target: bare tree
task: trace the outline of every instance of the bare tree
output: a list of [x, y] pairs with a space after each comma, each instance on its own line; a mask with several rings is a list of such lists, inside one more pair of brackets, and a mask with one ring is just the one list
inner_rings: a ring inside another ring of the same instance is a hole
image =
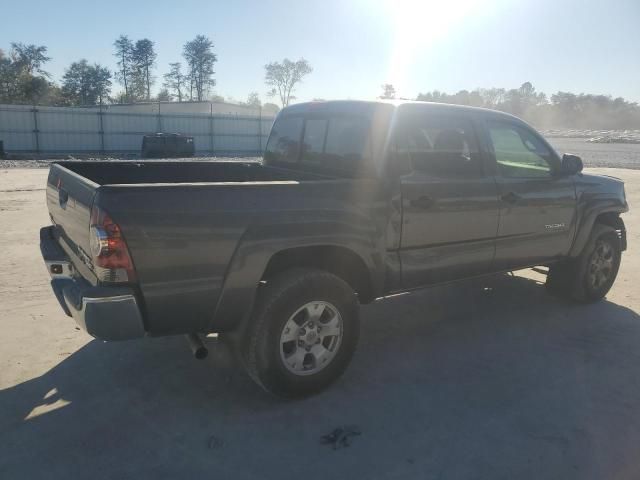
[[11, 98], [14, 85], [14, 79], [12, 60], [0, 49], [0, 101], [7, 101]]
[[288, 106], [291, 100], [296, 98], [292, 94], [297, 84], [301, 82], [304, 77], [312, 72], [313, 70], [309, 63], [303, 58], [294, 62], [286, 58], [281, 62], [271, 62], [265, 66], [265, 83], [273, 88], [268, 95], [273, 96], [278, 95], [283, 107]]
[[213, 76], [215, 72], [213, 70], [214, 65], [217, 60], [217, 56], [213, 52], [213, 43], [210, 39], [203, 35], [198, 35], [192, 40], [187, 42], [183, 48], [183, 55], [187, 63], [189, 71], [188, 75], [189, 81], [190, 99], [193, 100], [193, 90], [195, 89], [197, 101], [203, 101], [208, 93], [210, 88], [216, 84]]
[[256, 92], [250, 92], [247, 98], [246, 105], [256, 108], [257, 108], [261, 107], [262, 103], [260, 99], [259, 94]]
[[46, 57], [47, 47], [45, 46], [38, 46], [33, 44], [27, 45], [20, 43], [11, 43], [11, 58], [17, 68], [31, 77], [36, 73], [44, 77], [50, 77], [49, 73], [43, 70], [42, 66], [52, 58], [47, 56]]
[[484, 88], [478, 90], [478, 94], [479, 94], [483, 101], [483, 106], [490, 108], [497, 108], [504, 100], [505, 94], [506, 92], [504, 88]]
[[115, 41], [113, 45], [115, 48], [114, 56], [118, 58], [117, 64], [119, 68], [116, 74], [117, 80], [124, 86], [126, 99], [130, 100], [129, 78], [132, 62], [132, 56], [134, 45], [127, 35], [120, 35]]
[[181, 66], [181, 62], [169, 63], [170, 71], [164, 75], [165, 81], [163, 85], [171, 93], [178, 98], [178, 102], [182, 102], [184, 90], [186, 86], [187, 77], [182, 73]]
[[159, 102], [169, 102], [173, 100], [173, 96], [172, 95], [168, 90], [167, 88], [162, 88], [158, 93], [155, 99]]
[[154, 42], [148, 39], [142, 39], [135, 42], [131, 55], [132, 65], [132, 81], [137, 96], [144, 97], [148, 102], [151, 97], [150, 92], [151, 86], [155, 80], [151, 73], [156, 61], [157, 55], [154, 49]]
[[379, 97], [382, 99], [395, 99], [396, 95], [396, 91], [394, 86], [391, 84], [383, 84], [382, 86], [383, 92], [381, 96]]
[[93, 67], [94, 86], [94, 90], [98, 98], [99, 105], [103, 105], [105, 99], [108, 99], [111, 89], [112, 83], [111, 81], [112, 75], [109, 69], [100, 65], [96, 63]]

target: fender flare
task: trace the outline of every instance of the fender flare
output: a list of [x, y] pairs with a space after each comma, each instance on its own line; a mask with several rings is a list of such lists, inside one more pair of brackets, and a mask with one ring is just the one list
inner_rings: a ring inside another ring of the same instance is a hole
[[[569, 253], [569, 257], [574, 258], [578, 257], [582, 252], [588, 241], [594, 226], [598, 217], [604, 214], [613, 214], [618, 215], [628, 211], [628, 207], [620, 203], [618, 199], [610, 198], [606, 203], [586, 208], [578, 224], [574, 241]], [[621, 220], [623, 232], [623, 239], [625, 238], [624, 225]]]
[[269, 240], [262, 238], [255, 238], [247, 233], [240, 241], [237, 248], [232, 257], [223, 284], [222, 291], [218, 300], [215, 312], [209, 323], [209, 331], [229, 332], [243, 327], [252, 309], [262, 277], [272, 257], [281, 252], [295, 248], [314, 247], [337, 247], [349, 250], [360, 258], [370, 273], [373, 290], [379, 292], [383, 287], [383, 278], [378, 278], [372, 273], [381, 268], [373, 258], [372, 254], [366, 255], [358, 248], [348, 242], [322, 242], [310, 240], [301, 242], [299, 238], [292, 238], [287, 241], [280, 239]]

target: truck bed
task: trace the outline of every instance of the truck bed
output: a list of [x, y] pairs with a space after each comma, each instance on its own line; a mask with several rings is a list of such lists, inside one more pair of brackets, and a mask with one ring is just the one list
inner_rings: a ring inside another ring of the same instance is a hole
[[93, 286], [105, 284], [97, 278], [92, 264], [90, 227], [93, 208], [98, 207], [117, 223], [127, 244], [137, 274], [134, 287], [142, 304], [146, 331], [150, 336], [190, 332], [221, 331], [231, 328], [238, 319], [231, 315], [220, 315], [214, 325], [212, 321], [224, 283], [230, 292], [242, 291], [225, 281], [232, 261], [237, 265], [252, 265], [252, 271], [262, 272], [273, 250], [289, 246], [296, 247], [316, 242], [319, 236], [331, 244], [333, 237], [341, 235], [353, 242], [356, 237], [370, 245], [370, 235], [377, 229], [371, 222], [372, 210], [386, 208], [371, 198], [380, 195], [376, 180], [337, 178], [254, 163], [226, 162], [131, 162], [59, 162], [51, 166], [47, 187], [47, 204], [53, 225], [50, 235], [64, 251], [79, 274]]
[[318, 179], [322, 177], [297, 171], [286, 170], [263, 165], [257, 162], [205, 162], [200, 161], [174, 162], [152, 162], [146, 161], [142, 162], [116, 161], [114, 162], [59, 162], [60, 165], [98, 185], [120, 185], [166, 183], [209, 183], [220, 182], [224, 183], [247, 182], [292, 181]]

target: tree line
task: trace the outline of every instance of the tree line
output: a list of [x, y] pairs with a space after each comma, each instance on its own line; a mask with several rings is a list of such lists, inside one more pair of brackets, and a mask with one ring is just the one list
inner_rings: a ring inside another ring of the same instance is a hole
[[[414, 100], [482, 107], [503, 111], [520, 117], [540, 128], [613, 129], [640, 129], [640, 107], [637, 103], [628, 101], [621, 97], [614, 98], [606, 95], [578, 94], [560, 91], [549, 96], [542, 92], [538, 92], [530, 82], [525, 82], [518, 88], [509, 89], [499, 88], [481, 88], [473, 90], [461, 90], [454, 94], [450, 94], [437, 90], [418, 94]], [[390, 84], [383, 84], [381, 98], [396, 98], [395, 88]]]
[[[135, 40], [126, 35], [120, 35], [113, 44], [117, 68], [113, 73], [105, 66], [82, 59], [73, 62], [66, 68], [60, 84], [55, 83], [44, 67], [52, 59], [47, 54], [47, 46], [18, 43], [11, 43], [8, 53], [0, 49], [0, 103], [32, 104], [66, 106], [100, 105], [110, 103], [131, 103], [143, 101], [201, 101], [206, 100], [223, 101], [222, 97], [215, 95], [212, 90], [216, 85], [214, 66], [217, 61], [213, 43], [207, 36], [199, 35], [185, 43], [182, 49], [183, 63], [179, 61], [170, 62], [168, 72], [162, 76], [163, 83], [157, 95], [152, 97], [152, 90], [158, 79], [155, 74], [157, 63], [157, 55], [154, 42], [146, 38]], [[286, 58], [281, 62], [271, 62], [265, 66], [265, 82], [271, 89], [268, 95], [279, 99], [283, 107], [294, 99], [295, 87], [313, 70], [306, 60], [292, 61]], [[256, 107], [262, 105], [258, 92], [251, 92], [244, 103]], [[112, 94], [115, 81], [123, 88]]]
[[[51, 80], [51, 76], [43, 66], [52, 59], [47, 54], [47, 46], [12, 43], [7, 54], [0, 49], [0, 103], [23, 103], [70, 106], [79, 105], [94, 105], [117, 102], [122, 103], [152, 100], [152, 89], [157, 79], [154, 74], [157, 57], [154, 42], [146, 38], [134, 41], [125, 35], [120, 35], [113, 44], [118, 69], [113, 73], [105, 66], [82, 59], [71, 63], [65, 70], [60, 86]], [[165, 74], [163, 87], [155, 99], [172, 100], [175, 94], [178, 100], [205, 100], [215, 84], [213, 67], [217, 59], [213, 49], [213, 42], [204, 35], [198, 35], [183, 46], [183, 55], [187, 68], [183, 75], [181, 62], [171, 63], [169, 72]], [[111, 96], [114, 79], [124, 89]]]
[[[214, 66], [217, 61], [213, 43], [207, 36], [199, 35], [184, 44], [182, 51], [183, 63], [179, 61], [170, 63], [168, 72], [163, 75], [162, 87], [156, 96], [152, 96], [152, 89], [156, 82], [157, 55], [154, 42], [146, 38], [135, 41], [122, 34], [113, 43], [117, 69], [114, 73], [105, 66], [82, 59], [71, 63], [65, 71], [60, 84], [55, 83], [44, 67], [51, 59], [46, 46], [12, 42], [7, 52], [0, 49], [0, 103], [32, 104], [65, 106], [92, 105], [146, 101], [224, 101], [211, 90], [216, 86]], [[536, 90], [530, 82], [525, 82], [518, 88], [480, 88], [473, 90], [461, 90], [453, 94], [435, 90], [417, 94], [416, 100], [484, 107], [504, 111], [523, 118], [541, 128], [640, 129], [640, 105], [620, 97], [566, 92], [560, 91], [550, 96]], [[314, 70], [304, 58], [294, 61], [286, 58], [280, 62], [271, 62], [265, 65], [265, 83], [270, 89], [268, 95], [279, 100], [283, 108], [295, 99], [295, 88]], [[393, 84], [384, 84], [380, 98], [396, 98], [397, 94]], [[244, 104], [255, 107], [261, 106], [260, 95], [251, 91]], [[114, 82], [123, 88], [112, 95]]]

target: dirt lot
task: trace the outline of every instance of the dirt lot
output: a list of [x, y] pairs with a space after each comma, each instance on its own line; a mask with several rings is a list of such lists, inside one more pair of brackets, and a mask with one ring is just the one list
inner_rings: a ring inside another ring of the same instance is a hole
[[[42, 169], [0, 170], [0, 246], [4, 257], [0, 287], [0, 479], [73, 478], [236, 478], [241, 479], [288, 478], [605, 479], [640, 479], [640, 337], [640, 216], [635, 209], [625, 216], [629, 231], [629, 245], [618, 280], [607, 300], [592, 306], [569, 305], [546, 295], [539, 273], [525, 272], [395, 297], [363, 308], [362, 344], [348, 372], [330, 391], [303, 402], [284, 402], [265, 395], [233, 366], [225, 349], [216, 349], [205, 362], [193, 361], [184, 338], [153, 339], [118, 343], [93, 341], [63, 314], [52, 295], [38, 249], [38, 228], [48, 223], [43, 188], [47, 172]], [[321, 436], [342, 425], [357, 425], [363, 433], [347, 448], [335, 451], [319, 442]], [[640, 171], [601, 169], [592, 171], [623, 177], [631, 206], [640, 204]]]
[[585, 165], [589, 167], [606, 167], [623, 168], [640, 169], [640, 144], [610, 143], [612, 144], [592, 143], [588, 142], [586, 138], [547, 138], [558, 153], [573, 153], [579, 155], [582, 159]]

